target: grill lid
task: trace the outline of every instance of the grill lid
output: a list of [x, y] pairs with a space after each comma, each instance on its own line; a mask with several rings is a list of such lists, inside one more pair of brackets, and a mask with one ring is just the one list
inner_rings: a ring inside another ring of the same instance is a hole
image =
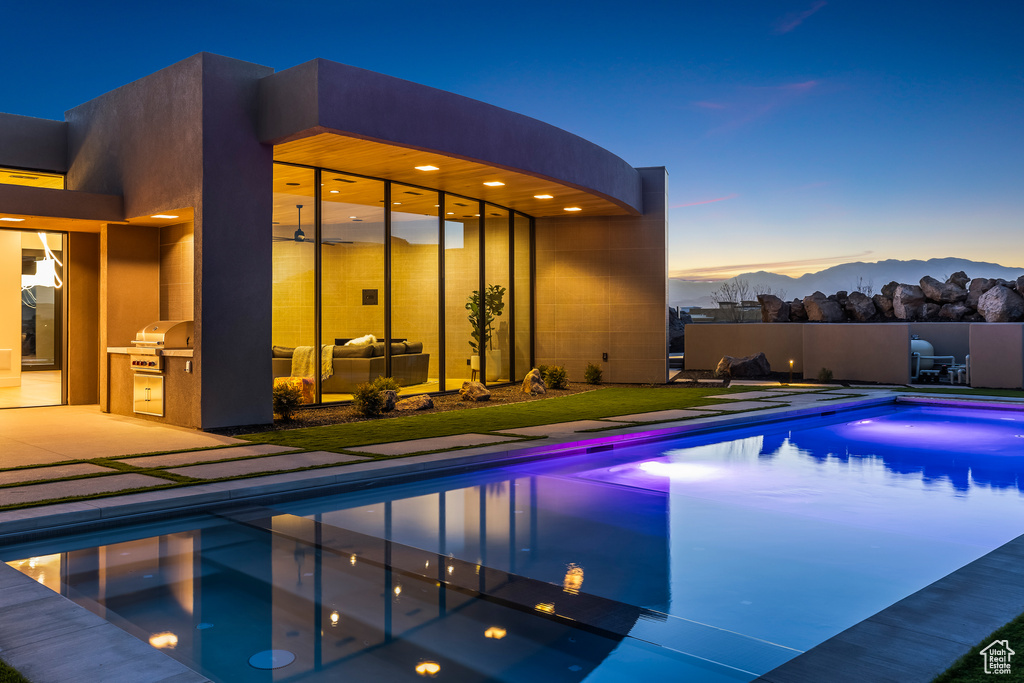
[[190, 320], [184, 321], [158, 321], [147, 325], [138, 332], [132, 344], [142, 347], [175, 348], [191, 348], [194, 329], [194, 323]]

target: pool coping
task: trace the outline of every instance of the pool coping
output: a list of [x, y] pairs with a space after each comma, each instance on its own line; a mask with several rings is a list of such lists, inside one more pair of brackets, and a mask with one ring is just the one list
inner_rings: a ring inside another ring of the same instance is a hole
[[[426, 474], [434, 476], [546, 458], [605, 451], [688, 435], [697, 436], [716, 432], [904, 402], [979, 406], [982, 401], [904, 396], [896, 393], [734, 414], [722, 414], [673, 423], [631, 425], [600, 436], [548, 437], [542, 445], [509, 449], [507, 444], [217, 483], [172, 490], [136, 493], [96, 500], [0, 512], [0, 545], [160, 519], [193, 514], [244, 504], [264, 504], [392, 484]], [[1024, 587], [1012, 583], [1015, 567], [1024, 556], [1023, 535], [756, 679], [768, 683], [830, 680], [929, 681], [984, 637], [1024, 610]], [[13, 648], [0, 625], [0, 650], [4, 659], [39, 683], [67, 680], [67, 662], [90, 662], [89, 667], [76, 669], [77, 680], [87, 683], [123, 679], [110, 677], [127, 662], [146, 664], [140, 668], [130, 668], [133, 683], [209, 683], [206, 678], [70, 600], [51, 591], [15, 569], [0, 563], [0, 608], [7, 612], [8, 600], [20, 591], [40, 591], [39, 596], [55, 598], [19, 618], [16, 631], [39, 634], [34, 642]], [[948, 607], [957, 595], [988, 596], [987, 600], [974, 600], [975, 609], [983, 611], [991, 604], [991, 582], [970, 579], [975, 573], [988, 580], [995, 567], [1004, 573], [998, 585], [1014, 587], [1012, 607], [985, 612], [990, 619], [978, 622], [965, 639], [961, 614]], [[960, 643], [936, 634], [934, 638], [954, 645], [955, 654], [941, 651], [927, 660], [927, 677], [909, 677], [918, 661], [906, 657], [907, 648], [921, 649], [922, 630], [916, 627], [931, 619], [931, 631], [937, 634], [961, 634]], [[104, 623], [59, 634], [52, 634], [54, 623], [76, 624], [98, 619]], [[921, 602], [928, 606], [935, 602], [944, 609], [940, 618], [922, 613]], [[1007, 403], [996, 401], [985, 407], [1008, 408]], [[154, 677], [141, 679], [135, 674], [144, 669]], [[96, 636], [104, 639], [104, 647], [97, 647]], [[179, 664], [183, 670], [163, 672]], [[871, 646], [875, 655], [863, 657]], [[873, 663], [888, 667], [869, 669]], [[904, 655], [886, 658], [888, 652]]]

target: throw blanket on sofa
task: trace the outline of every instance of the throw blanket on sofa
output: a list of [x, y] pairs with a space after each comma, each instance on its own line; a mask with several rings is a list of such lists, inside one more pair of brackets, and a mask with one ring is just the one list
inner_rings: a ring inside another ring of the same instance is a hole
[[[313, 377], [316, 366], [314, 347], [310, 346], [299, 346], [294, 349], [292, 360], [291, 377]], [[334, 345], [324, 345], [321, 347], [320, 368], [322, 382], [333, 375], [333, 365]]]

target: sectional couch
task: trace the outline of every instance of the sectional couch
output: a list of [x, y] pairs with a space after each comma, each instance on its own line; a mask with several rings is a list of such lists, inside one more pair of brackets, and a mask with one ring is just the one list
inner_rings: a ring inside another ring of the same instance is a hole
[[[322, 393], [352, 393], [359, 384], [368, 382], [375, 378], [386, 374], [384, 341], [373, 344], [358, 346], [335, 345], [333, 356], [333, 374], [322, 383]], [[423, 342], [401, 342], [395, 341], [391, 343], [392, 367], [392, 376], [400, 386], [409, 386], [426, 382], [428, 377], [429, 353], [423, 353]], [[294, 347], [273, 346], [272, 352], [273, 374], [274, 378], [291, 376]]]

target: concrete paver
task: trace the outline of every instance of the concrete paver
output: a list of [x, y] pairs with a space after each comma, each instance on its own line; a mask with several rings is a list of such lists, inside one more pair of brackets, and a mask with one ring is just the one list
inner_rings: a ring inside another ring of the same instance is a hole
[[64, 465], [0, 472], [0, 484], [9, 484], [32, 481], [53, 479], [57, 479], [101, 472], [112, 472], [117, 471], [110, 468], [88, 463], [80, 463], [78, 464]]
[[[419, 439], [380, 444], [353, 447], [348, 449], [352, 451], [370, 453], [378, 455], [400, 455], [412, 453], [491, 444], [514, 441], [508, 437], [469, 433], [465, 434], [432, 438]], [[507, 430], [511, 432], [520, 433], [520, 430]]]
[[769, 389], [771, 390], [752, 391], [729, 394], [715, 395], [707, 396], [707, 398], [712, 399], [745, 400], [760, 399], [771, 397], [779, 397], [781, 390], [777, 389]]
[[201, 479], [212, 479], [265, 472], [271, 472], [338, 463], [362, 461], [366, 459], [358, 456], [319, 451], [302, 453], [270, 456], [210, 464], [204, 464], [168, 469], [168, 472]]
[[580, 431], [592, 429], [598, 429], [613, 426], [609, 422], [598, 420], [579, 420], [570, 422], [545, 425], [504, 430], [505, 432], [530, 436], [548, 436], [570, 434]]
[[668, 410], [664, 410], [605, 418], [610, 421], [621, 422], [650, 422], [681, 419], [706, 414], [699, 411], [686, 409], [672, 409]]
[[794, 403], [812, 403], [824, 401], [830, 401], [834, 400], [841, 395], [851, 395], [843, 392], [838, 392], [834, 394], [827, 393], [807, 394], [799, 394], [795, 395], [770, 397], [766, 399], [767, 401], [793, 404]]
[[770, 407], [777, 407], [777, 403], [772, 403], [752, 401], [738, 401], [731, 403], [725, 403], [694, 407], [693, 410], [706, 411], [739, 411], [756, 409]]
[[169, 480], [141, 474], [128, 473], [94, 478], [52, 482], [0, 489], [0, 505], [19, 504], [43, 500], [110, 492], [127, 489], [155, 486], [166, 484]]
[[298, 450], [294, 447], [279, 446], [271, 444], [257, 444], [253, 445], [197, 451], [120, 459], [117, 462], [138, 467], [173, 467], [182, 465], [234, 458], [246, 458], [255, 456], [281, 453]]

